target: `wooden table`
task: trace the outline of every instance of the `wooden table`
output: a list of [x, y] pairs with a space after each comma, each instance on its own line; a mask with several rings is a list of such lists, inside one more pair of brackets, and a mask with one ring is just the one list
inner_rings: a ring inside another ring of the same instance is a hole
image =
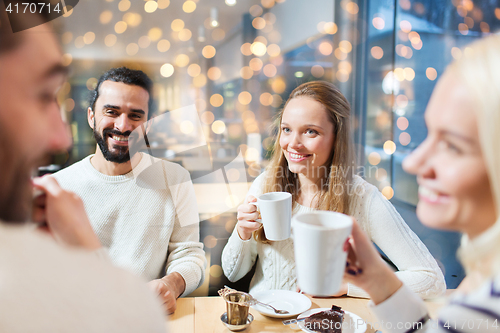
[[[220, 317], [226, 310], [224, 300], [220, 297], [190, 297], [179, 299], [176, 312], [168, 318], [167, 327], [169, 333], [175, 333], [179, 332], [186, 333], [213, 333], [220, 332], [231, 333], [221, 322]], [[376, 322], [376, 318], [370, 311], [367, 306], [369, 300], [365, 299], [346, 297], [340, 298], [311, 298], [312, 304], [312, 308], [329, 308], [334, 304], [348, 311], [355, 313], [368, 322]], [[282, 319], [271, 318], [262, 315], [254, 309], [250, 308], [250, 313], [254, 316], [254, 320], [250, 326], [243, 333], [266, 332], [301, 332], [301, 331], [282, 324]], [[435, 317], [437, 312], [445, 304], [445, 298], [431, 301], [426, 301], [431, 317]], [[367, 332], [374, 333], [376, 330], [369, 326]]]

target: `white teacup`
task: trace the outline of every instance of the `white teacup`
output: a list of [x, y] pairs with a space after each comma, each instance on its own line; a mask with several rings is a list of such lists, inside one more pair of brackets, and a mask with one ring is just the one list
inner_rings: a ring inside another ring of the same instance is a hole
[[352, 225], [352, 217], [340, 213], [328, 211], [314, 211], [316, 212], [301, 213], [294, 216], [294, 244], [297, 278], [298, 285], [303, 292], [316, 296], [330, 296], [336, 294], [340, 289], [344, 273], [347, 255], [343, 248], [346, 241], [351, 233]]
[[292, 203], [292, 195], [287, 192], [270, 192], [262, 195], [257, 198], [257, 203], [250, 203], [256, 206], [260, 212], [261, 218], [260, 220], [263, 224], [265, 235], [268, 240], [277, 241], [288, 239], [291, 235], [291, 225]]

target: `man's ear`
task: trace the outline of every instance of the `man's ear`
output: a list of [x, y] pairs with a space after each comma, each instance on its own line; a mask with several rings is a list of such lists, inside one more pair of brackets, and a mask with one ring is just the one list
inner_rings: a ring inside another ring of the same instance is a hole
[[88, 115], [87, 113], [88, 122], [89, 126], [93, 129], [94, 129], [94, 119], [95, 115], [93, 109], [92, 111], [91, 107], [88, 107]]

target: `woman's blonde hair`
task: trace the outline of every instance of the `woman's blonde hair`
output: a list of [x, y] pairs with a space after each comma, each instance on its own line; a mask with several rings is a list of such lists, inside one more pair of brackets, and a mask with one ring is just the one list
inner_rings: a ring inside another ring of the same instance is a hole
[[[349, 103], [340, 91], [334, 84], [323, 81], [313, 81], [302, 84], [293, 90], [280, 113], [276, 116], [275, 127], [277, 132], [269, 165], [266, 169], [266, 177], [263, 188], [263, 193], [280, 191], [292, 193], [292, 204], [294, 208], [300, 193], [300, 182], [297, 174], [290, 172], [288, 168], [288, 163], [280, 146], [281, 124], [283, 113], [290, 101], [295, 98], [310, 98], [322, 104], [330, 121], [333, 125], [334, 137], [333, 147], [329, 158], [325, 164], [324, 177], [319, 185], [315, 209], [334, 211], [349, 214], [349, 194], [352, 190], [352, 176], [355, 171], [355, 167], [350, 125], [350, 107]], [[254, 233], [254, 238], [259, 241], [267, 242], [264, 232], [261, 228]]]
[[500, 142], [500, 36], [492, 35], [467, 46], [462, 59], [451, 64], [448, 69], [459, 75], [474, 101], [475, 111], [477, 116], [479, 137], [482, 154], [484, 158], [495, 203], [497, 220], [494, 225], [477, 237], [471, 240], [464, 234], [459, 254], [467, 273], [474, 271], [480, 273], [484, 279], [500, 272], [500, 150], [499, 146]]

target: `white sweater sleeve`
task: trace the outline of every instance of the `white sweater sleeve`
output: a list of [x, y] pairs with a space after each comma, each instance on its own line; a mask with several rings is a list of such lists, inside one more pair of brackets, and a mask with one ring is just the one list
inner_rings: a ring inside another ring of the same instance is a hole
[[225, 276], [232, 282], [237, 281], [245, 276], [252, 268], [257, 258], [257, 246], [256, 242], [253, 238], [245, 241], [240, 238], [235, 227], [232, 234], [223, 250], [222, 257], [222, 266]]
[[[222, 252], [222, 268], [225, 275], [229, 280], [233, 282], [237, 281], [246, 275], [252, 268], [257, 258], [257, 243], [252, 236], [249, 240], [243, 241], [239, 236], [235, 225], [234, 230]], [[255, 179], [247, 194], [247, 198], [250, 194], [257, 198], [262, 192], [262, 187], [265, 175], [264, 173]]]
[[[436, 261], [419, 238], [408, 226], [394, 207], [376, 188], [366, 194], [363, 227], [372, 240], [388, 257], [398, 268], [396, 275], [409, 289], [425, 299], [443, 295], [446, 290], [444, 277]], [[348, 296], [368, 297], [368, 294], [359, 288], [349, 285]]]

